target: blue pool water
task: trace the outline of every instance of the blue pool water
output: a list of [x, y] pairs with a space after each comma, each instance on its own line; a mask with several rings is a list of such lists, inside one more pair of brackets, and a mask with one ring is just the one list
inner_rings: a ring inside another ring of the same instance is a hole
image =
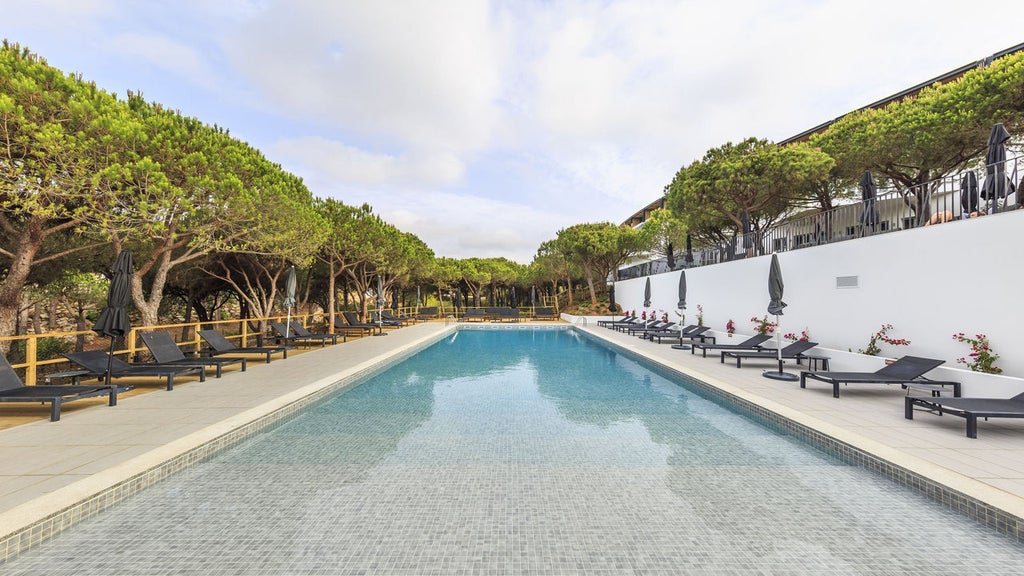
[[624, 356], [567, 330], [464, 330], [268, 431], [197, 465], [0, 566], [0, 574], [132, 575], [137, 574], [936, 574], [1020, 574], [1024, 551], [1016, 544], [871, 473], [849, 465], [740, 416]]

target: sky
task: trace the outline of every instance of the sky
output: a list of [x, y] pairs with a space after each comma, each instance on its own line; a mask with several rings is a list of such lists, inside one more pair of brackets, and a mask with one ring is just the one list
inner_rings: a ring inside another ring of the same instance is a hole
[[1010, 2], [983, 0], [624, 0], [586, 1], [536, 0], [0, 0], [0, 36], [30, 49], [64, 72], [75, 72], [122, 97], [130, 91], [230, 131], [303, 180], [315, 196], [336, 198], [350, 205], [370, 204], [385, 220], [421, 238], [439, 257], [505, 257], [526, 264], [560, 229], [583, 222], [621, 222], [660, 196], [677, 171], [716, 147], [752, 136], [778, 141], [951, 70], [1024, 42], [1024, 13]]

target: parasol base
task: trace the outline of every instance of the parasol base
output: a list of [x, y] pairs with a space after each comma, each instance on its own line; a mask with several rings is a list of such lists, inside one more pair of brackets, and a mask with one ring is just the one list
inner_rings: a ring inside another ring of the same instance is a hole
[[768, 371], [762, 372], [762, 376], [771, 379], [783, 381], [795, 381], [799, 380], [799, 376], [795, 374], [788, 373], [779, 371], [778, 372]]
[[672, 345], [671, 347], [672, 349], [681, 350], [690, 350], [692, 346], [688, 345], [678, 344], [680, 345]]

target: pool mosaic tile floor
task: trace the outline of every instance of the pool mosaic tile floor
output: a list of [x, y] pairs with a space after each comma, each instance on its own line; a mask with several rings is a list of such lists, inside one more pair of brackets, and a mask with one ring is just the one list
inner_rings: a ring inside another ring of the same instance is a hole
[[485, 334], [459, 333], [460, 347], [443, 343], [353, 389], [164, 482], [0, 566], [0, 574], [150, 575], [375, 574], [880, 574], [1020, 574], [1024, 549], [1015, 543], [867, 471], [844, 463], [745, 419], [606, 349], [560, 334], [534, 336], [535, 356], [480, 353], [510, 345]]

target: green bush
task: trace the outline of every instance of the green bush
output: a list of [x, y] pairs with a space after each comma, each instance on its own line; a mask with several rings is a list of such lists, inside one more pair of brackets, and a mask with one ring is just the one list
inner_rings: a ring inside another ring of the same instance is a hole
[[39, 339], [37, 346], [37, 360], [46, 360], [56, 358], [63, 354], [71, 351], [73, 346], [71, 341], [58, 337], [46, 337]]

